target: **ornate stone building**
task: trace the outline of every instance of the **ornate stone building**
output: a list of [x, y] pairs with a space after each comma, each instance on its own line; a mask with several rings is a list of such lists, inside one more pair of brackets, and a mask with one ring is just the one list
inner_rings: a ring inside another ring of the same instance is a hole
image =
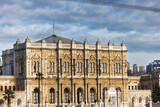
[[[11, 105], [20, 106], [37, 107], [39, 101], [41, 107], [52, 107], [64, 104], [77, 105], [82, 102], [85, 104], [93, 104], [99, 102], [104, 102], [103, 106], [108, 107], [132, 107], [132, 94], [128, 88], [134, 79], [130, 79], [127, 75], [127, 50], [126, 46], [123, 41], [120, 46], [116, 46], [109, 41], [107, 45], [102, 45], [98, 39], [95, 45], [89, 45], [86, 39], [83, 43], [73, 40], [71, 40], [54, 35], [47, 38], [42, 38], [42, 40], [35, 42], [31, 42], [28, 36], [24, 43], [22, 43], [18, 40], [17, 40], [12, 50], [12, 54], [8, 55], [8, 50], [3, 52], [3, 68], [7, 64], [7, 69], [11, 69], [11, 63], [14, 67], [13, 73], [9, 72], [7, 73], [15, 76], [1, 76], [0, 81], [0, 95], [1, 95], [0, 99], [2, 99], [3, 91], [6, 89], [10, 89], [15, 91], [16, 98], [13, 99]], [[43, 77], [40, 81], [35, 79], [38, 72], [42, 73]], [[150, 98], [151, 92], [152, 91], [148, 91], [145, 97]], [[5, 105], [6, 101], [0, 104], [0, 106]], [[135, 94], [138, 90], [132, 93]], [[8, 58], [9, 55], [12, 58]], [[139, 80], [137, 84], [141, 82]], [[5, 70], [2, 72], [6, 72]]]

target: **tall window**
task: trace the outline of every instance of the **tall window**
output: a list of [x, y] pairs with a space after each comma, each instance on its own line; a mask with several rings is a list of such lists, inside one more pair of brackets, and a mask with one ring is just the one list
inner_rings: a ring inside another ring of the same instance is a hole
[[120, 65], [121, 64], [117, 63], [115, 65], [115, 71], [116, 73], [120, 73]]
[[83, 63], [79, 62], [77, 64], [77, 72], [82, 72], [82, 64]]
[[128, 90], [130, 90], [130, 86], [128, 86]]
[[1, 91], [3, 91], [3, 86], [1, 86]]
[[69, 92], [68, 88], [65, 88], [64, 93], [64, 101], [65, 103], [69, 103]]
[[69, 62], [64, 62], [64, 72], [69, 72]]
[[150, 103], [149, 102], [149, 98], [147, 96], [146, 98], [146, 104]]
[[37, 61], [38, 62], [34, 61], [34, 72], [39, 72], [39, 62]]
[[135, 107], [135, 97], [132, 97], [132, 107]]
[[102, 73], [106, 73], [107, 71], [107, 64], [106, 63], [102, 63]]
[[15, 91], [15, 86], [13, 86], [13, 91]]
[[82, 99], [83, 99], [82, 94], [83, 96], [83, 92], [81, 88], [78, 88], [77, 91], [77, 102], [80, 103], [81, 103]]
[[11, 90], [11, 86], [9, 86], [9, 90]]
[[142, 97], [139, 97], [139, 103], [142, 103]]
[[34, 104], [37, 104], [39, 101], [39, 90], [38, 89], [34, 89]]
[[7, 86], [5, 86], [5, 92], [7, 90]]
[[50, 91], [50, 103], [55, 103], [55, 92], [53, 88], [51, 88]]
[[90, 90], [90, 102], [93, 103], [95, 102], [95, 91], [92, 87]]
[[94, 62], [90, 63], [90, 72], [94, 72], [95, 68], [95, 64], [93, 63]]
[[50, 72], [53, 73], [54, 71], [54, 62], [50, 62]]
[[105, 98], [107, 90], [107, 88], [104, 88], [103, 91], [103, 102], [105, 102]]

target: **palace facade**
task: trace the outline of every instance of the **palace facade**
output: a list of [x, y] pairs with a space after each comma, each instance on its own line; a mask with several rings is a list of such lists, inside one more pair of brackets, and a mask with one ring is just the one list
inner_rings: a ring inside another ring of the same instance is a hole
[[[4, 90], [9, 89], [15, 91], [15, 98], [11, 102], [12, 107], [37, 107], [38, 105], [41, 107], [51, 107], [64, 105], [75, 106], [82, 102], [85, 104], [95, 104], [102, 101], [102, 107], [145, 107], [145, 105], [150, 103], [151, 99], [151, 91], [148, 87], [148, 90], [143, 87], [142, 91], [141, 77], [127, 77], [127, 50], [126, 46], [123, 41], [120, 46], [116, 46], [109, 41], [107, 45], [102, 45], [98, 39], [95, 45], [89, 45], [86, 39], [83, 43], [74, 40], [70, 40], [56, 35], [53, 35], [46, 38], [42, 38], [42, 39], [36, 42], [31, 42], [28, 36], [23, 44], [18, 39], [16, 42], [13, 49], [3, 51], [2, 57], [3, 61], [3, 69], [2, 76], [0, 76], [0, 106], [5, 106], [7, 101], [2, 101]], [[42, 73], [44, 77], [39, 80], [35, 79], [37, 73]]]

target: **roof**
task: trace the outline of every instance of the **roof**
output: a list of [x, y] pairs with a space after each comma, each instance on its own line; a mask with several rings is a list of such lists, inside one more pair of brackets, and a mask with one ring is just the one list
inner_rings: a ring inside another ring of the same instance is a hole
[[[46, 38], [43, 39], [47, 42], [45, 43], [58, 43], [59, 40], [63, 41], [61, 42], [63, 43], [70, 44], [72, 40], [70, 39], [69, 39], [55, 35], [52, 35]], [[74, 42], [77, 44], [83, 44], [81, 42], [77, 41]], [[42, 40], [42, 39], [38, 41], [36, 41], [36, 43], [40, 43]]]

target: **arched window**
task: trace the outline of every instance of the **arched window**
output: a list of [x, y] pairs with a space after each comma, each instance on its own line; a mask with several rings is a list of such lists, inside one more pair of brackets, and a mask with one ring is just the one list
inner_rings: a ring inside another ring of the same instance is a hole
[[103, 102], [105, 102], [105, 97], [107, 90], [107, 88], [104, 88], [103, 91]]
[[21, 99], [18, 99], [17, 102], [18, 107], [20, 104], [21, 106], [21, 101], [22, 103]]
[[134, 87], [132, 85], [132, 90], [134, 90]]
[[117, 100], [116, 105], [119, 107], [120, 106], [121, 100], [121, 88], [119, 87], [117, 88], [116, 89], [116, 99], [117, 97], [116, 102]]
[[135, 107], [135, 97], [132, 97], [132, 107]]
[[93, 63], [94, 62], [90, 63], [90, 72], [94, 73], [95, 68], [95, 64]]
[[9, 86], [9, 90], [11, 90], [11, 86]]
[[1, 86], [1, 91], [3, 91], [3, 86]]
[[106, 63], [102, 63], [102, 73], [106, 73], [107, 71], [107, 64]]
[[142, 97], [139, 97], [139, 103], [142, 103]]
[[150, 103], [149, 102], [149, 97], [146, 97], [146, 104]]
[[50, 103], [55, 103], [55, 91], [52, 87], [50, 90]]
[[64, 62], [64, 72], [69, 72], [69, 62]]
[[77, 91], [77, 102], [80, 103], [81, 103], [83, 99], [82, 95], [83, 97], [83, 90], [80, 88], [78, 88]]
[[135, 90], [137, 90], [137, 86], [135, 86]]
[[128, 86], [128, 90], [130, 90], [130, 86]]
[[0, 99], [0, 106], [3, 106], [4, 104], [4, 103], [3, 99]]
[[95, 91], [92, 87], [90, 90], [90, 102], [93, 103], [95, 102]]
[[52, 73], [54, 72], [54, 62], [50, 62], [50, 67], [48, 68], [50, 68], [49, 72]]
[[39, 101], [39, 91], [36, 87], [36, 89], [34, 89], [34, 104], [37, 104]]
[[70, 103], [69, 98], [69, 90], [70, 89], [66, 88], [64, 90], [64, 102], [66, 103]]
[[39, 72], [39, 62], [37, 61], [38, 62], [34, 61], [34, 72]]
[[5, 86], [5, 92], [7, 90], [7, 86]]

